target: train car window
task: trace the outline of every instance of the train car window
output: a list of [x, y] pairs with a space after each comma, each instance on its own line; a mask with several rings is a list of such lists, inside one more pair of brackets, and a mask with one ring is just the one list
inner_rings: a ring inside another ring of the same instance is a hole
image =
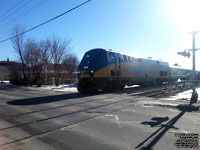
[[121, 62], [121, 58], [119, 56], [118, 61], [120, 64]]
[[123, 60], [123, 57], [120, 53], [119, 56], [120, 60]]
[[131, 60], [134, 61], [134, 57], [131, 57]]
[[110, 58], [114, 57], [114, 53], [110, 52], [109, 51], [109, 56]]
[[133, 61], [140, 61], [138, 59], [133, 57]]
[[120, 59], [123, 60], [124, 60], [124, 59], [123, 55], [120, 55]]
[[109, 52], [109, 57], [111, 57], [111, 52]]
[[142, 62], [142, 59], [140, 58], [137, 60], [140, 62]]
[[160, 64], [158, 60], [157, 63], [158, 64]]
[[126, 60], [127, 60], [126, 55], [123, 55], [123, 59]]
[[129, 61], [131, 61], [131, 60], [130, 56], [127, 56]]
[[139, 61], [139, 59], [138, 58], [134, 58], [133, 56], [133, 61]]
[[167, 71], [160, 71], [160, 76], [167, 76], [168, 75]]
[[118, 58], [121, 56], [117, 53], [114, 53], [114, 55], [117, 59]]

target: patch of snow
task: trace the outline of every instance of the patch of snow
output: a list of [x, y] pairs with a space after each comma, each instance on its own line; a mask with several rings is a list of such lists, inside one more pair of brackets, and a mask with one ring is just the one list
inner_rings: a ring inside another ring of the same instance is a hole
[[76, 87], [65, 87], [61, 89], [54, 89], [52, 90], [57, 91], [70, 92], [78, 92], [78, 91]]
[[139, 87], [141, 85], [137, 85], [127, 86], [126, 84], [125, 88], [130, 88]]
[[41, 90], [51, 90], [55, 91], [70, 92], [78, 92], [77, 89], [76, 85], [74, 84], [64, 84], [66, 85], [61, 85], [57, 86], [53, 85], [43, 85], [40, 87], [34, 87], [34, 89]]
[[0, 82], [0, 88], [11, 88], [16, 87], [16, 86], [8, 82]]
[[8, 80], [0, 80], [0, 83], [10, 83], [10, 81]]
[[[192, 90], [189, 90], [176, 94], [175, 95], [164, 98], [160, 98], [160, 100], [173, 100], [171, 101], [179, 100], [183, 100], [190, 101], [192, 93]], [[200, 88], [196, 88], [196, 90], [199, 95], [198, 100], [200, 100]]]

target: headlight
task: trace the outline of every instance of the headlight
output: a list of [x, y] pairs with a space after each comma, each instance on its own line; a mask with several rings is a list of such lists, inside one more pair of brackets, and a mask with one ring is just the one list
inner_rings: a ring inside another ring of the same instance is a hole
[[92, 69], [91, 71], [92, 75], [94, 72]]
[[88, 67], [89, 66], [84, 66], [84, 69], [87, 69]]

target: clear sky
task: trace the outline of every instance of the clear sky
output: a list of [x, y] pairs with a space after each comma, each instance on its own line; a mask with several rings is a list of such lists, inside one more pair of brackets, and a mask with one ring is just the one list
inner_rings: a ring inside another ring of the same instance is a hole
[[[200, 31], [200, 15], [199, 10], [200, 4], [200, 0], [92, 0], [92, 1], [80, 8], [60, 18], [26, 34], [26, 37], [33, 37], [39, 40], [55, 35], [64, 38], [68, 38], [72, 39], [71, 45], [73, 48], [73, 52], [81, 59], [86, 51], [95, 48], [104, 48], [141, 57], [151, 57], [154, 59], [161, 59], [173, 63], [177, 62], [184, 67], [191, 68], [192, 57], [186, 58], [177, 55], [177, 52], [192, 48], [192, 38], [189, 32], [195, 30]], [[11, 29], [15, 24], [19, 24], [28, 29], [41, 23], [85, 1], [86, 0], [0, 0], [0, 41], [10, 36]], [[6, 42], [0, 44], [0, 60], [4, 60], [9, 57], [12, 60], [16, 60], [16, 55], [13, 49], [10, 41]], [[197, 51], [197, 65], [196, 63], [197, 69], [200, 69], [200, 51]], [[196, 37], [196, 47], [199, 47], [200, 43], [200, 32]], [[7, 11], [11, 14], [4, 15]]]

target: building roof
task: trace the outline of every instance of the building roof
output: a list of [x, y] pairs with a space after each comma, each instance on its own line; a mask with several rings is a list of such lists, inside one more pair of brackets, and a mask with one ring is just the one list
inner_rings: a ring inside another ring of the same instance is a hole
[[12, 61], [6, 60], [8, 61], [0, 61], [0, 66], [11, 66], [15, 65], [20, 64], [20, 63]]

